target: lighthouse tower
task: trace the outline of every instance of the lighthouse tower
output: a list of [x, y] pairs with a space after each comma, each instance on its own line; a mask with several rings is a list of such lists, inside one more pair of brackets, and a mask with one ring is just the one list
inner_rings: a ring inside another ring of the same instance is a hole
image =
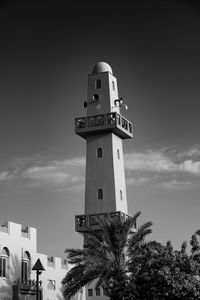
[[[128, 214], [126, 189], [123, 154], [123, 139], [128, 139], [133, 137], [133, 124], [121, 115], [121, 110], [127, 107], [118, 95], [117, 79], [113, 75], [111, 67], [106, 62], [98, 62], [94, 67], [91, 74], [88, 75], [88, 90], [87, 99], [84, 103], [86, 110], [86, 116], [75, 119], [75, 132], [86, 140], [86, 169], [85, 192], [85, 210], [84, 214], [75, 216], [75, 223], [76, 231], [84, 233], [90, 228], [98, 230], [98, 219], [102, 217], [109, 219], [118, 216], [125, 218]], [[86, 299], [106, 299], [101, 290], [96, 291], [91, 286], [86, 288]]]

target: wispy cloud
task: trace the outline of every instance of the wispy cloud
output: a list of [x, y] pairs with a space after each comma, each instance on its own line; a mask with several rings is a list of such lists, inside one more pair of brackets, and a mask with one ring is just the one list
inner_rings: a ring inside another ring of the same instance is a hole
[[127, 181], [127, 184], [138, 185], [148, 185], [174, 189], [183, 188], [187, 188], [192, 187], [200, 183], [200, 153], [197, 146], [196, 146], [186, 151], [174, 151], [174, 149], [165, 148], [158, 150], [148, 150], [144, 152], [134, 152], [128, 153], [124, 155]]
[[[161, 187], [170, 189], [187, 188], [192, 187], [200, 183], [200, 148], [198, 145], [188, 150], [180, 151], [176, 149], [165, 148], [153, 150], [154, 149], [149, 149], [143, 152], [137, 152], [133, 151], [125, 154], [124, 156], [127, 185], [148, 186]], [[82, 188], [85, 180], [85, 157], [78, 157], [67, 159], [53, 160], [49, 158], [37, 158], [32, 158], [18, 159], [12, 170], [0, 172], [0, 181], [5, 182], [6, 180], [15, 179], [22, 180], [27, 187], [45, 187], [54, 188], [54, 190], [73, 189], [77, 189]]]
[[45, 187], [62, 188], [69, 189], [73, 187], [77, 187], [83, 185], [84, 181], [85, 173], [85, 159], [81, 157], [71, 158], [72, 159], [51, 160], [43, 159], [38, 157], [34, 159], [23, 158], [15, 160], [16, 164], [13, 162], [13, 166], [9, 172], [8, 171], [0, 172], [0, 182], [7, 181], [10, 179], [21, 181], [21, 184], [28, 187]]
[[66, 187], [72, 185], [76, 185], [84, 183], [84, 170], [85, 162], [83, 158], [78, 157], [76, 158], [61, 160], [51, 161], [42, 166], [32, 166], [23, 171], [20, 175], [25, 179], [31, 181], [34, 186], [41, 186], [45, 185], [57, 187], [55, 186], [64, 186]]
[[192, 147], [187, 150], [177, 153], [177, 156], [183, 158], [181, 157], [190, 158], [199, 158], [200, 156], [200, 145], [196, 145]]
[[131, 170], [135, 171], [138, 170], [145, 171], [149, 171], [161, 173], [187, 172], [192, 174], [199, 175], [200, 175], [200, 160], [194, 161], [192, 159], [188, 159], [180, 161], [180, 156], [182, 156], [183, 158], [183, 153], [180, 155], [177, 154], [177, 158], [173, 159], [171, 158], [169, 154], [166, 153], [161, 150], [159, 151], [147, 150], [146, 152], [142, 153], [132, 152], [125, 155], [125, 167], [127, 170]]
[[9, 179], [13, 177], [13, 175], [6, 171], [2, 172], [0, 172], [0, 181], [4, 181]]
[[149, 150], [144, 153], [142, 153], [132, 152], [125, 155], [125, 166], [126, 170], [141, 170], [159, 172], [172, 172], [176, 171], [177, 167], [177, 165], [167, 157], [164, 153], [157, 151]]

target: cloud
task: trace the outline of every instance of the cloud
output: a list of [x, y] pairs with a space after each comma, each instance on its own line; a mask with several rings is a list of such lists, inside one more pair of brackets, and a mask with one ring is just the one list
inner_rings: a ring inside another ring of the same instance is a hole
[[179, 171], [184, 172], [188, 172], [196, 175], [200, 175], [200, 161], [185, 160], [185, 161], [179, 164]]
[[[131, 171], [148, 171], [162, 173], [166, 173], [185, 172], [197, 175], [200, 175], [200, 161], [186, 160], [181, 161], [183, 162], [179, 162], [174, 160], [166, 153], [159, 151], [148, 150], [147, 152], [141, 153], [134, 152], [126, 154], [125, 157], [125, 166], [126, 170]], [[176, 158], [180, 157], [178, 154]]]
[[148, 150], [147, 152], [143, 153], [139, 153], [133, 152], [125, 155], [125, 168], [128, 170], [142, 170], [158, 172], [173, 172], [177, 170], [177, 165], [167, 157], [164, 153], [157, 151]]
[[2, 172], [0, 172], [0, 181], [4, 181], [9, 179], [13, 177], [13, 175], [6, 171]]
[[172, 190], [181, 189], [185, 189], [189, 188], [194, 187], [195, 184], [193, 182], [189, 181], [183, 181], [174, 180], [170, 181], [162, 182], [160, 185], [160, 187]]
[[[200, 184], [200, 155], [198, 158], [198, 148], [196, 147], [190, 149], [187, 151], [178, 152], [168, 148], [164, 148], [159, 150], [148, 150], [144, 152], [134, 152], [128, 153], [124, 155], [126, 175], [126, 181], [128, 185], [150, 186], [166, 188], [171, 189], [190, 188]], [[188, 159], [189, 155], [195, 157]]]
[[[198, 145], [187, 150], [179, 151], [176, 149], [164, 148], [155, 150], [151, 149], [141, 152], [137, 152], [133, 151], [125, 154], [124, 157], [126, 177], [126, 181], [127, 185], [147, 186], [170, 188], [179, 188], [192, 187], [200, 183], [200, 157], [199, 152], [200, 147]], [[10, 178], [15, 179], [22, 180], [24, 185], [28, 187], [45, 187], [52, 188], [55, 190], [84, 189], [85, 175], [85, 157], [76, 157], [69, 159], [52, 160], [50, 157], [40, 158], [42, 157], [31, 157], [33, 158], [17, 159], [12, 170], [0, 172], [0, 181], [4, 182]]]
[[177, 156], [181, 158], [185, 157], [186, 158], [200, 158], [200, 145], [196, 145], [192, 147], [191, 147], [187, 150], [177, 153]]
[[84, 183], [84, 170], [85, 162], [83, 158], [77, 157], [77, 158], [62, 160], [51, 161], [42, 166], [32, 166], [28, 168], [21, 173], [21, 177], [32, 182], [32, 186], [42, 186], [46, 185], [51, 186], [64, 186], [66, 187], [72, 185], [76, 185]]

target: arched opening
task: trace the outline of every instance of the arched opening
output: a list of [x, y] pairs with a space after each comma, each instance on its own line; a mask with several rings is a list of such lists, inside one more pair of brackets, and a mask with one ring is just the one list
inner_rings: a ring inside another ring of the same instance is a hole
[[98, 189], [98, 200], [102, 200], [103, 198], [103, 189], [99, 188], [101, 189]]
[[114, 91], [115, 89], [115, 84], [113, 80], [112, 82], [112, 87]]
[[22, 280], [26, 280], [29, 279], [30, 275], [31, 265], [31, 257], [29, 252], [27, 251], [25, 251], [23, 258], [22, 256], [21, 271], [21, 276]]
[[102, 148], [100, 147], [98, 148], [97, 149], [97, 157], [100, 158], [103, 156]]
[[100, 89], [101, 87], [101, 81], [102, 80], [98, 79], [96, 81], [96, 89]]
[[2, 253], [0, 255], [0, 277], [7, 277], [9, 262], [10, 253], [7, 247], [5, 247], [2, 249]]

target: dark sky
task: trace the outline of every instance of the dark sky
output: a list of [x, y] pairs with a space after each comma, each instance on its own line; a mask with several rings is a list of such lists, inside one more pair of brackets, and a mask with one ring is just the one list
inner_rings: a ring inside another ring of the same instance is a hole
[[[119, 92], [129, 107], [126, 117], [133, 122], [135, 128], [134, 141], [125, 141], [124, 145], [129, 213], [142, 210], [142, 221], [152, 220], [154, 224], [154, 237], [164, 241], [171, 238], [176, 245], [191, 234], [199, 225], [200, 143], [199, 139], [200, 117], [200, 7], [192, 1], [133, 1], [129, 2], [111, 1], [5, 1], [0, 3], [0, 168], [0, 184], [1, 220], [9, 220], [38, 228], [38, 245], [39, 251], [61, 256], [65, 247], [69, 246], [69, 235], [73, 245], [77, 245], [78, 235], [74, 233], [74, 215], [83, 212], [84, 200], [84, 170], [85, 142], [74, 134], [74, 117], [86, 114], [83, 105], [87, 92], [87, 76], [97, 61], [103, 60], [110, 64], [118, 80]], [[54, 246], [49, 240], [52, 234], [55, 234]], [[186, 215], [190, 220], [190, 226], [185, 221]], [[58, 230], [62, 232], [61, 237], [56, 234]]]

